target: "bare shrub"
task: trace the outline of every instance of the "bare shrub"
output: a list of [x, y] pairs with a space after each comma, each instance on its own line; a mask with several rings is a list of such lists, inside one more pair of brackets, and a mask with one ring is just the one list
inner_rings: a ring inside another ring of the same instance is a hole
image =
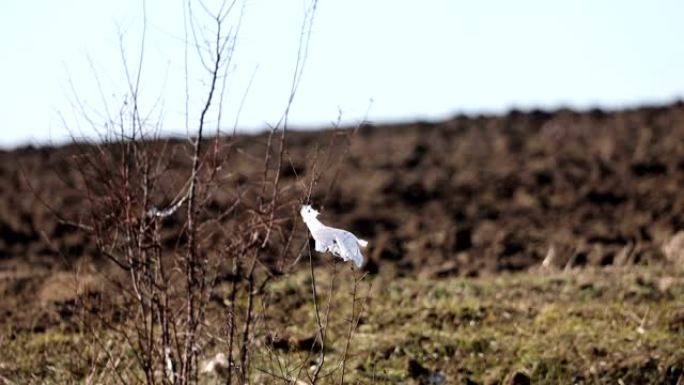
[[[208, 9], [200, 1], [199, 8], [210, 18], [212, 26], [197, 25], [198, 19], [190, 16], [192, 39], [186, 34], [187, 43], [194, 47], [204, 68], [207, 88], [194, 137], [189, 137], [187, 144], [158, 137], [158, 123], [151, 124], [138, 104], [142, 54], [136, 72], [126, 73], [129, 91], [116, 116], [110, 116], [101, 127], [86, 117], [101, 134], [98, 142], [77, 144], [79, 150], [72, 163], [84, 185], [84, 211], [80, 218], [60, 218], [94, 240], [99, 255], [113, 264], [107, 275], [114, 290], [107, 302], [108, 311], [96, 311], [92, 299], [82, 298], [82, 324], [99, 354], [90, 358], [93, 368], [86, 380], [90, 383], [200, 384], [203, 372], [219, 377], [224, 384], [250, 383], [253, 377], [252, 362], [255, 353], [271, 364], [269, 369], [262, 365], [256, 370], [272, 382], [294, 382], [304, 375], [311, 384], [337, 375], [343, 384], [347, 358], [362, 306], [356, 291], [364, 275], [358, 271], [354, 273], [351, 307], [344, 347], [338, 363], [325, 362], [330, 342], [327, 334], [337, 276], [337, 262], [329, 265], [327, 301], [324, 308], [319, 304], [315, 270], [306, 230], [297, 216], [300, 207], [329, 173], [324, 190], [330, 191], [337, 178], [336, 173], [348, 150], [336, 150], [343, 156], [332, 157], [333, 147], [347, 146], [355, 131], [345, 134], [345, 142], [334, 139], [340, 134], [333, 132], [326, 159], [316, 147], [307, 160], [307, 177], [298, 176], [287, 151], [288, 114], [302, 74], [317, 2], [313, 0], [305, 19], [289, 98], [282, 120], [271, 129], [259, 152], [248, 151], [237, 136], [220, 136], [221, 112], [225, 82], [236, 35], [225, 23], [236, 2], [224, 2], [216, 12]], [[315, 339], [309, 354], [290, 362], [262, 341], [274, 332], [268, 322], [271, 306], [279, 306], [265, 296], [269, 283], [289, 277], [303, 257], [308, 256]], [[238, 171], [244, 162], [260, 162], [260, 170], [249, 174]], [[285, 183], [281, 173], [291, 167], [296, 180]], [[208, 139], [209, 121], [216, 125], [215, 137]], [[307, 369], [313, 356], [315, 365]], [[189, 2], [188, 14], [194, 11]]]

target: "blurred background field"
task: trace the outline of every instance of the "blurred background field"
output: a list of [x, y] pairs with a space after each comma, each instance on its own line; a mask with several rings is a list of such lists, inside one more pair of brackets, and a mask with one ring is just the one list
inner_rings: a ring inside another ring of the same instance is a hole
[[[349, 382], [375, 383], [525, 383], [525, 377], [535, 383], [680, 383], [682, 379], [684, 303], [683, 253], [684, 106], [674, 105], [619, 111], [515, 111], [503, 116], [456, 117], [443, 122], [382, 126], [363, 125], [351, 140], [346, 130], [289, 133], [283, 170], [284, 191], [300, 189], [312, 165], [332, 167], [313, 189], [312, 202], [322, 209], [323, 221], [353, 231], [370, 242], [359, 294], [364, 303], [349, 359]], [[84, 144], [62, 147], [22, 148], [0, 154], [2, 179], [0, 308], [3, 327], [0, 374], [6, 383], [61, 383], [85, 379], [102, 358], [100, 348], [84, 328], [82, 298], [90, 298], [89, 314], [114, 320], [122, 309], [118, 289], [109, 282], [116, 271], [88, 237], [55, 215], [77, 222], [86, 206], [82, 177], [67, 165]], [[313, 315], [306, 261], [300, 261], [295, 273], [269, 286], [263, 303], [270, 311], [256, 326], [255, 343], [270, 347], [254, 358], [254, 366], [275, 370], [270, 350], [286, 365], [301, 365], [311, 350]], [[221, 212], [234, 197], [235, 188], [260, 170], [249, 154], [263, 151], [265, 136], [240, 136], [230, 170], [205, 210]], [[331, 271], [339, 272], [332, 306], [343, 314], [350, 305], [349, 286], [353, 278], [348, 266], [334, 263], [329, 255], [315, 255], [321, 300], [325, 304]], [[161, 206], [168, 204], [186, 176], [190, 159], [182, 141], [171, 141], [169, 187], [155, 197]], [[223, 265], [214, 290], [207, 322], [218, 328], [231, 270]], [[186, 215], [181, 211], [164, 220], [161, 244], [172, 250], [181, 240], [174, 238]], [[330, 341], [344, 340], [345, 317], [331, 321]], [[203, 240], [208, 250], [220, 249], [230, 233]], [[307, 236], [302, 222], [291, 223], [300, 242]], [[205, 345], [200, 356], [209, 359], [218, 347]], [[331, 143], [345, 144], [350, 150], [325, 151]], [[329, 353], [331, 358], [341, 354], [337, 343]], [[279, 382], [263, 372], [260, 381]], [[124, 351], [119, 364], [127, 365]], [[338, 182], [329, 190], [332, 177]], [[283, 261], [266, 260], [275, 266]]]

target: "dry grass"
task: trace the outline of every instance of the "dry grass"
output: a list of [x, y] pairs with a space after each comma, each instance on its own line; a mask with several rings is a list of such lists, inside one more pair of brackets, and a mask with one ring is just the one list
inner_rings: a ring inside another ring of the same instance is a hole
[[[637, 383], [644, 384], [682, 384], [684, 364], [684, 272], [670, 269], [647, 267], [643, 268], [587, 270], [551, 274], [529, 273], [474, 279], [460, 278], [434, 279], [392, 278], [381, 276], [366, 279], [358, 289], [361, 303], [366, 303], [351, 347], [346, 383], [422, 383], [443, 379], [448, 383], [504, 383], [516, 373], [522, 373], [536, 384], [576, 383], [593, 384]], [[314, 357], [310, 349], [315, 322], [311, 301], [309, 276], [303, 271], [273, 283], [257, 307], [263, 310], [258, 318], [252, 380], [258, 383], [283, 383], [285, 378], [304, 378]], [[102, 350], [81, 335], [54, 328], [42, 333], [23, 332], [14, 335], [9, 324], [0, 339], [0, 380], [9, 383], [59, 384], [93, 379], [104, 370]], [[345, 266], [340, 268], [332, 302], [334, 318], [330, 320], [327, 366], [321, 371], [321, 383], [339, 382], [341, 358], [349, 319], [338, 314], [350, 314], [352, 272]], [[320, 271], [319, 297], [322, 304], [327, 300], [329, 279]], [[116, 341], [109, 341], [111, 353], [118, 354], [118, 367], [123, 368], [131, 358], [124, 352], [116, 353]], [[201, 353], [204, 358], [212, 357], [218, 347], [207, 345]], [[217, 287], [216, 298], [227, 298], [227, 287]], [[215, 378], [203, 377], [207, 384], [215, 383]]]

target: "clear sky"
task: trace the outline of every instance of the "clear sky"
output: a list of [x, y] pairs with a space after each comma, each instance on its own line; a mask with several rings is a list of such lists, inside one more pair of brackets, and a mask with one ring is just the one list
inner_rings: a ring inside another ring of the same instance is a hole
[[[290, 115], [290, 126], [327, 127], [341, 116], [343, 123], [354, 123], [366, 118], [374, 122], [445, 118], [457, 113], [503, 112], [511, 108], [598, 107], [614, 108], [668, 102], [684, 97], [684, 0], [467, 1], [447, 0], [406, 1], [388, 0], [320, 0], [313, 26], [305, 72]], [[75, 106], [76, 94], [95, 121], [119, 109], [127, 90], [121, 51], [122, 44], [130, 68], [137, 64], [143, 14], [140, 0], [97, 1], [89, 0], [9, 0], [0, 2], [0, 146], [66, 141], [69, 133], [88, 135], [92, 132]], [[277, 122], [285, 107], [296, 57], [299, 32], [308, 0], [244, 0], [235, 10], [243, 15], [224, 103], [224, 124], [228, 130], [251, 81], [238, 124], [243, 130], [258, 130]], [[183, 25], [184, 0], [147, 0], [147, 32], [141, 84], [142, 107], [161, 120], [163, 133], [186, 133]], [[198, 113], [203, 92], [201, 71], [191, 65], [190, 129]]]

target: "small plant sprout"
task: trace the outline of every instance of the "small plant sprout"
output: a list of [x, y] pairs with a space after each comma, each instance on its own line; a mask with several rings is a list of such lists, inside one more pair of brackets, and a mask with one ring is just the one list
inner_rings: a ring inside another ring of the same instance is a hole
[[315, 241], [315, 250], [322, 253], [329, 252], [341, 258], [345, 261], [352, 260], [359, 268], [363, 265], [364, 258], [359, 247], [366, 247], [369, 242], [358, 238], [353, 234], [345, 230], [329, 227], [321, 223], [317, 218], [320, 213], [309, 205], [303, 205], [300, 212], [303, 219]]

